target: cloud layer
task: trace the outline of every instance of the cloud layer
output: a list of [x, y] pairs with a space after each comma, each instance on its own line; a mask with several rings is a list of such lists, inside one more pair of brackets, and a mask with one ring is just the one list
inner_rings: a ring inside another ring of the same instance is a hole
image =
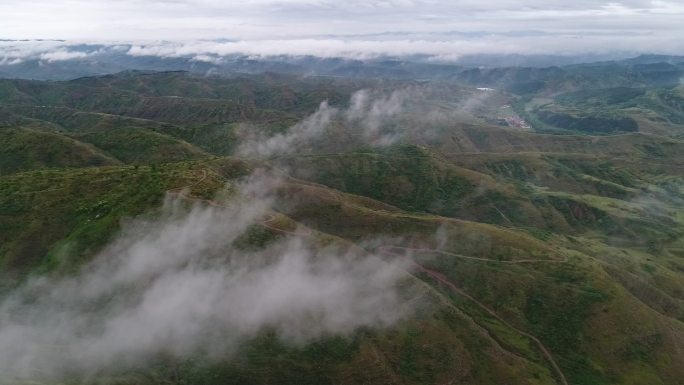
[[151, 2], [136, 0], [106, 1], [71, 0], [57, 3], [45, 0], [22, 1], [10, 0], [0, 3], [3, 21], [0, 25], [0, 38], [59, 38], [83, 40], [136, 42], [142, 39], [162, 39], [170, 41], [208, 39], [230, 39], [237, 43], [221, 46], [223, 51], [260, 54], [293, 53], [315, 53], [397, 54], [425, 53], [433, 55], [458, 55], [496, 51], [522, 53], [601, 52], [611, 50], [681, 52], [682, 47], [684, 6], [680, 2], [663, 0], [579, 1], [506, 0], [449, 2], [432, 0], [345, 1], [311, 0], [255, 0], [236, 2], [212, 0], [168, 0]]

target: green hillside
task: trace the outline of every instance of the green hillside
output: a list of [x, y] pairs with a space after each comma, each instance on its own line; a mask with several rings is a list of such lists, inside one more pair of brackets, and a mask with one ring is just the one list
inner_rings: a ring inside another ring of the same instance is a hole
[[[292, 237], [306, 249], [354, 260], [373, 254], [390, 264], [408, 258], [396, 286], [404, 316], [387, 327], [359, 327], [345, 334], [327, 333], [295, 344], [281, 337], [274, 323], [238, 340], [233, 350], [176, 355], [171, 346], [139, 361], [121, 360], [91, 372], [37, 373], [26, 381], [44, 384], [501, 384], [680, 384], [684, 373], [684, 143], [678, 137], [678, 90], [627, 88], [581, 90], [557, 96], [546, 104], [538, 103], [543, 94], [527, 99], [502, 92], [469, 110], [457, 106], [479, 91], [453, 84], [440, 84], [380, 127], [398, 134], [391, 143], [357, 145], [364, 125], [338, 114], [314, 140], [287, 153], [259, 158], [239, 157], [235, 150], [250, 133], [265, 135], [292, 133], [291, 126], [315, 111], [322, 99], [345, 112], [351, 92], [368, 86], [388, 91], [417, 86], [414, 82], [389, 82], [275, 75], [202, 77], [181, 73], [127, 73], [59, 82], [0, 80], [0, 247], [0, 292], [7, 298], [36, 277], [55, 279], [76, 276], [133, 222], [164, 218], [163, 203], [176, 214], [200, 207], [218, 213], [252, 207], [263, 212], [229, 245], [230, 251], [258, 256]], [[601, 131], [578, 116], [571, 123], [544, 117], [543, 110], [558, 113], [613, 114], [611, 119], [633, 119], [638, 129]], [[500, 106], [510, 102], [547, 126], [525, 129], [494, 124]], [[153, 274], [120, 289], [122, 294], [85, 304], [88, 310], [140, 300], [133, 294], [155, 278]], [[230, 264], [220, 249], [207, 248], [207, 264], [217, 270]], [[206, 331], [214, 341], [229, 340], [218, 328]], [[261, 182], [241, 196], [237, 190], [256, 179]], [[0, 373], [0, 383], [23, 384], [26, 380], [4, 379]], [[226, 227], [242, 218], [223, 219]]]
[[83, 167], [119, 164], [118, 160], [89, 145], [55, 133], [42, 131], [25, 127], [0, 128], [0, 141], [2, 145], [0, 149], [0, 175], [21, 171], [44, 168]]

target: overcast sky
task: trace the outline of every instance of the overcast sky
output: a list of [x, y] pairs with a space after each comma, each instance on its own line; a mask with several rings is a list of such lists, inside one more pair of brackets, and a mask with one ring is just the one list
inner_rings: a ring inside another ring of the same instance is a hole
[[429, 0], [387, 0], [383, 1], [341, 0], [244, 0], [238, 1], [204, 0], [0, 0], [0, 39], [60, 39], [98, 41], [125, 41], [129, 42], [159, 40], [228, 39], [241, 41], [241, 50], [282, 52], [293, 51], [329, 50], [331, 55], [347, 50], [369, 52], [385, 50], [389, 53], [431, 53], [439, 55], [474, 53], [491, 51], [509, 53], [577, 53], [615, 51], [650, 51], [666, 53], [684, 53], [684, 1], [636, 0], [614, 1], [590, 0], [460, 0], [449, 1]]

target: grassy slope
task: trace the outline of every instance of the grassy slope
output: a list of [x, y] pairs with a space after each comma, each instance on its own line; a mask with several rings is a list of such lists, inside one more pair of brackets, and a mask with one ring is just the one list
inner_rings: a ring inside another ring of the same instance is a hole
[[531, 121], [537, 123], [534, 127], [548, 129], [558, 128], [572, 132], [585, 132], [598, 134], [625, 131], [625, 132], [638, 130], [642, 132], [653, 133], [665, 136], [680, 136], [684, 129], [684, 99], [681, 87], [655, 88], [637, 88], [619, 87], [591, 90], [583, 90], [561, 94], [543, 105], [536, 106], [532, 103], [527, 105], [526, 114]]
[[[648, 297], [637, 298], [613, 274], [614, 260], [596, 260], [597, 250], [608, 250], [600, 241], [591, 248], [582, 248], [562, 238], [548, 238], [545, 243], [522, 233], [485, 224], [407, 212], [361, 197], [335, 192], [324, 187], [292, 181], [283, 187], [276, 207], [299, 222], [354, 242], [376, 234], [392, 235], [402, 245], [436, 247], [434, 234], [441, 226], [450, 241], [438, 247], [455, 255], [417, 255], [429, 266], [445, 273], [450, 280], [520, 328], [534, 334], [547, 345], [572, 383], [606, 383], [623, 382], [635, 375], [671, 383], [679, 373], [676, 347], [683, 339], [680, 321], [649, 306]], [[266, 383], [278, 377], [279, 383], [352, 383], [365, 379], [407, 383], [431, 383], [456, 378], [461, 383], [498, 383], [516, 378], [517, 383], [553, 383], [550, 368], [533, 344], [468, 300], [420, 275], [424, 283], [410, 278], [405, 290], [418, 290], [430, 310], [415, 314], [391, 331], [363, 331], [349, 339], [324, 339], [306, 347], [294, 348], [281, 345], [268, 332], [244, 346], [239, 360], [222, 363], [202, 362], [160, 362], [152, 372], [157, 382], [175, 375], [197, 384], [218, 380], [239, 383]], [[123, 216], [144, 212], [156, 206], [165, 189], [197, 180], [207, 163], [179, 163], [157, 168], [110, 167], [67, 171], [38, 171], [3, 177], [1, 186], [3, 228], [14, 232], [5, 234], [18, 242], [2, 242], [4, 270], [12, 272], [58, 269], [67, 271], [95, 252], [111, 236]], [[211, 177], [195, 189], [210, 191], [222, 186], [223, 178], [244, 175], [245, 167], [231, 160], [209, 163]], [[552, 262], [510, 264], [504, 262], [533, 258]], [[79, 201], [65, 202], [65, 190], [82, 197]], [[494, 263], [463, 258], [458, 255], [494, 259]], [[667, 276], [667, 270], [656, 261], [655, 268]], [[326, 358], [315, 367], [311, 364], [321, 356]], [[36, 248], [29, 253], [23, 248], [29, 244]]]
[[132, 164], [142, 164], [168, 162], [202, 158], [210, 155], [197, 147], [169, 136], [145, 129], [132, 127], [121, 127], [100, 132], [72, 135], [81, 141], [93, 144], [125, 163]]
[[[408, 318], [400, 327], [391, 330], [361, 332], [350, 340], [335, 338], [321, 340], [312, 345], [300, 348], [284, 347], [268, 333], [246, 345], [241, 359], [220, 364], [207, 362], [182, 363], [160, 363], [153, 372], [161, 383], [170, 375], [180, 375], [194, 383], [220, 380], [239, 383], [265, 383], [275, 378], [281, 383], [310, 383], [355, 382], [363, 378], [389, 380], [393, 378], [416, 384], [438, 381], [455, 376], [465, 382], [497, 383], [513, 377], [521, 384], [531, 381], [550, 383], [548, 370], [534, 352], [521, 353], [499, 346], [498, 342], [479, 328], [469, 316], [456, 309], [444, 296], [414, 279], [408, 279], [406, 291], [415, 291], [423, 297], [424, 310]], [[3, 233], [2, 263], [6, 284], [13, 276], [16, 280], [28, 272], [69, 271], [93, 255], [116, 231], [122, 217], [145, 212], [157, 205], [165, 189], [191, 183], [200, 178], [200, 171], [207, 164], [193, 163], [180, 163], [157, 168], [142, 167], [135, 169], [129, 166], [60, 171], [37, 171], [2, 177], [0, 184], [0, 204]], [[223, 176], [234, 177], [244, 174], [244, 166], [229, 160], [212, 162], [208, 170], [210, 177], [194, 188], [196, 194], [203, 194], [202, 189], [214, 190], [223, 183]], [[353, 199], [355, 205], [372, 203], [367, 212], [384, 205], [360, 197]], [[413, 233], [417, 225], [408, 222], [401, 233]], [[314, 371], [313, 362], [321, 353], [325, 358]], [[80, 196], [79, 200], [66, 200], [65, 196]], [[264, 371], [263, 366], [274, 369]]]
[[55, 133], [40, 131], [24, 127], [17, 128], [0, 128], [0, 141], [3, 145], [0, 149], [0, 174], [5, 174], [34, 169], [45, 168], [79, 167], [113, 165], [120, 163], [117, 159], [110, 156], [92, 146]]
[[109, 239], [118, 227], [121, 218], [142, 213], [158, 204], [164, 190], [187, 177], [184, 170], [153, 169], [146, 167], [136, 169], [127, 166], [123, 167], [100, 167], [62, 171], [56, 170], [34, 171], [3, 177], [0, 186], [2, 196], [0, 205], [2, 258], [3, 271], [21, 275], [28, 271], [59, 264], [61, 258], [81, 259], [89, 256]]

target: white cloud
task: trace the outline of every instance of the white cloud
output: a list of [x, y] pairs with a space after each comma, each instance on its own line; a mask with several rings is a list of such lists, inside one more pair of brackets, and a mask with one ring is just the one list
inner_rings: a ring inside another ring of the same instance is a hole
[[45, 60], [49, 62], [71, 60], [84, 58], [89, 56], [88, 53], [75, 51], [63, 50], [57, 50], [40, 54], [39, 58], [42, 60]]
[[[348, 40], [342, 36], [392, 33], [403, 36], [408, 41], [445, 39], [456, 45], [474, 44], [446, 34], [452, 31], [475, 33], [483, 31], [498, 36], [503, 33], [535, 30], [550, 34], [542, 40], [542, 48], [552, 47], [555, 40], [557, 52], [569, 40], [566, 36], [583, 36], [591, 50], [610, 50], [615, 44], [627, 47], [633, 36], [641, 36], [648, 44], [637, 41], [637, 49], [658, 49], [663, 45], [672, 50], [673, 42], [684, 38], [684, 26], [681, 22], [684, 12], [681, 2], [657, 0], [633, 0], [611, 1], [580, 0], [571, 2], [558, 0], [499, 0], [485, 1], [467, 0], [455, 2], [431, 0], [341, 1], [321, 0], [254, 0], [235, 2], [212, 0], [164, 0], [156, 1], [126, 0], [115, 1], [93, 0], [70, 0], [59, 2], [44, 0], [21, 1], [9, 0], [0, 3], [3, 21], [0, 25], [0, 35], [9, 38], [55, 38], [135, 41], [141, 39], [189, 40], [227, 38], [243, 41], [260, 41], [262, 46], [275, 40], [307, 42], [332, 39], [333, 51], [350, 50], [342, 42]], [[537, 40], [511, 37], [494, 46], [499, 49], [516, 50], [535, 50]], [[423, 41], [412, 44], [399, 41], [388, 43], [393, 51], [419, 49]], [[613, 33], [613, 38], [594, 43], [591, 38]], [[377, 43], [358, 42], [354, 45], [372, 45]], [[285, 47], [296, 49], [296, 44], [290, 43]], [[315, 45], [325, 52], [326, 46]], [[481, 46], [491, 41], [478, 41]], [[437, 36], [432, 38], [419, 38], [427, 35]]]
[[447, 37], [442, 35], [432, 36], [432, 39], [341, 39], [335, 38], [272, 40], [252, 40], [221, 42], [211, 41], [150, 43], [142, 45], [133, 45], [127, 54], [135, 56], [184, 57], [206, 57], [208, 62], [211, 57], [238, 54], [252, 56], [308, 55], [326, 58], [341, 57], [364, 59], [385, 56], [427, 55], [448, 60], [457, 60], [459, 56], [475, 54], [548, 54], [567, 55], [588, 53], [617, 52], [626, 52], [630, 53], [649, 52], [680, 54], [684, 51], [684, 39], [651, 33], [647, 35], [599, 34], [590, 35], [578, 34], [538, 34], [516, 35], [491, 34], [466, 38], [459, 36]]
[[[351, 95], [349, 108], [341, 110], [328, 105], [327, 101], [322, 102], [316, 112], [281, 133], [265, 138], [258, 135], [256, 130], [252, 127], [239, 133], [243, 140], [237, 151], [240, 156], [265, 158], [287, 154], [299, 153], [310, 147], [315, 147], [315, 143], [328, 135], [332, 134], [332, 130], [339, 129], [346, 130], [348, 134], [353, 132], [360, 135], [365, 145], [382, 146], [390, 145], [400, 138], [403, 130], [393, 130], [383, 131], [383, 126], [391, 123], [393, 118], [404, 112], [406, 103], [410, 99], [409, 90], [396, 90], [388, 95], [368, 90], [360, 90]], [[344, 146], [338, 142], [339, 149]], [[334, 123], [342, 123], [342, 127]]]

